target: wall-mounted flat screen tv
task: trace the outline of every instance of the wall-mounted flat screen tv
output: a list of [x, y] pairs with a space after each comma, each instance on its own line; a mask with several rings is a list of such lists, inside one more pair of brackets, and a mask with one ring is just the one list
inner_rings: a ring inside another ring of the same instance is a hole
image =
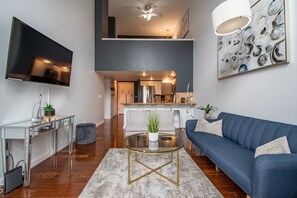
[[65, 86], [69, 86], [70, 82], [72, 58], [73, 52], [34, 29], [13, 16], [11, 31], [6, 73], [6, 79], [12, 79], [24, 81], [30, 81], [53, 84]]

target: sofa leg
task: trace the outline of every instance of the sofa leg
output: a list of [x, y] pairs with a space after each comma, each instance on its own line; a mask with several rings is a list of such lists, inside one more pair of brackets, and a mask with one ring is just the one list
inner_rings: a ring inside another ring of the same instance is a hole
[[191, 140], [189, 143], [189, 147], [190, 155], [193, 156], [193, 145]]
[[218, 171], [219, 171], [219, 168], [216, 164], [215, 166], [215, 170]]

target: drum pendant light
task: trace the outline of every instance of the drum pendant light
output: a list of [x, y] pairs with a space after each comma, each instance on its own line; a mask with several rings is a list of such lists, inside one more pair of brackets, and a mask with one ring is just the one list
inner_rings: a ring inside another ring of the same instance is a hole
[[215, 8], [212, 13], [212, 19], [214, 31], [216, 35], [221, 36], [222, 36], [234, 33], [248, 26], [252, 19], [252, 17], [249, 0], [227, 0]]

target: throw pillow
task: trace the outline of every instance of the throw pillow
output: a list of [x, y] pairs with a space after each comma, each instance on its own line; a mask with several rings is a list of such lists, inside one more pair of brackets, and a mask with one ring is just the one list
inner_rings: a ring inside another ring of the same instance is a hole
[[291, 153], [290, 150], [288, 143], [287, 138], [288, 137], [284, 136], [282, 137], [281, 137], [265, 144], [256, 148], [255, 155], [254, 157], [256, 158], [257, 156], [265, 154], [289, 154]]
[[222, 132], [222, 120], [220, 120], [210, 123], [206, 120], [203, 118], [199, 118], [194, 131], [199, 132], [204, 132], [216, 135], [223, 137]]

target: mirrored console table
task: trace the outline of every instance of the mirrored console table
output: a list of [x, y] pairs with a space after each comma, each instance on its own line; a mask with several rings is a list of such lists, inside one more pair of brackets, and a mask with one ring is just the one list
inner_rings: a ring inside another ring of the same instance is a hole
[[57, 133], [58, 129], [68, 126], [69, 128], [68, 133], [69, 131], [69, 154], [72, 154], [73, 144], [73, 131], [74, 115], [69, 116], [57, 116], [53, 119], [48, 121], [39, 122], [35, 123], [30, 120], [23, 121], [4, 125], [0, 126], [1, 151], [3, 152], [1, 154], [3, 170], [3, 176], [7, 169], [7, 164], [6, 160], [8, 153], [8, 147], [7, 140], [13, 140], [20, 139], [24, 140], [24, 160], [25, 164], [24, 177], [24, 186], [30, 186], [30, 169], [32, 148], [31, 141], [34, 137], [46, 133], [51, 132], [52, 144], [53, 153], [56, 154], [57, 150]]

